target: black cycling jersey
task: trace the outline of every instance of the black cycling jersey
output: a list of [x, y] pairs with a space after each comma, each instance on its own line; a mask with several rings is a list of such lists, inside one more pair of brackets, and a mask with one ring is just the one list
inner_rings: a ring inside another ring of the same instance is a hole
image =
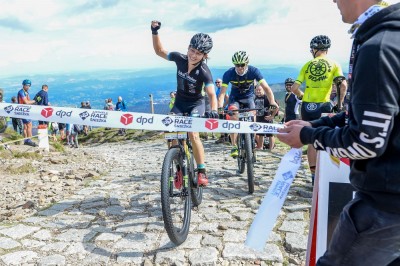
[[176, 62], [177, 70], [177, 90], [176, 101], [181, 101], [181, 100], [193, 102], [203, 98], [202, 91], [204, 87], [210, 84], [213, 84], [213, 80], [211, 72], [208, 67], [204, 61], [202, 62], [191, 71], [191, 73], [188, 73], [188, 60], [187, 55], [182, 54], [178, 52], [170, 52], [168, 55], [168, 60]]
[[[260, 109], [262, 110], [256, 110], [256, 122], [263, 123], [272, 123], [272, 121], [269, 121], [265, 119], [265, 116], [267, 116], [271, 115], [271, 112], [269, 110], [270, 104], [268, 99], [266, 95], [261, 95], [263, 96], [256, 96], [254, 100], [255, 104], [255, 108]], [[265, 133], [260, 134], [260, 133], [256, 135], [264, 135], [267, 137], [271, 137], [273, 135], [271, 134], [263, 134]]]
[[266, 116], [270, 115], [270, 111], [269, 110], [270, 104], [268, 99], [266, 95], [261, 95], [263, 96], [256, 96], [254, 100], [255, 104], [255, 108], [260, 109], [262, 110], [256, 110], [256, 116], [264, 118], [264, 116]]

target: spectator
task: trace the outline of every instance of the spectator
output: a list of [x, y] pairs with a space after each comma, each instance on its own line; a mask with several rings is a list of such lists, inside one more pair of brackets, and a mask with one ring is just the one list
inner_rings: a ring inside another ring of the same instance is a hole
[[[255, 104], [255, 108], [259, 109], [261, 109], [256, 111], [256, 122], [263, 123], [272, 123], [274, 118], [270, 110], [270, 106], [269, 101], [264, 91], [261, 87], [260, 85], [257, 85], [255, 90], [255, 94], [256, 96], [254, 100]], [[266, 136], [265, 137], [269, 138], [269, 150], [272, 150], [275, 144], [275, 139], [273, 135], [274, 134], [256, 134], [256, 145], [257, 143], [256, 149], [261, 150], [263, 149], [264, 145], [264, 135]]]
[[284, 122], [290, 122], [288, 121], [299, 119], [299, 107], [302, 101], [293, 93], [291, 92], [291, 88], [295, 81], [291, 78], [287, 78], [285, 81], [285, 88], [287, 92], [286, 91], [285, 100], [285, 107]]
[[[123, 111], [123, 112], [127, 111], [127, 109], [125, 101], [124, 102], [121, 96], [119, 96], [118, 99], [118, 101], [115, 108], [116, 108], [116, 111]], [[126, 135], [126, 129], [124, 128], [120, 128], [118, 132], [119, 135]]]
[[[19, 90], [18, 95], [18, 103], [28, 105], [35, 104], [35, 100], [31, 100], [29, 94], [29, 90], [31, 86], [31, 81], [27, 79], [24, 79], [22, 83], [23, 88]], [[27, 119], [22, 119], [22, 121], [24, 129], [23, 128], [24, 143], [25, 145], [29, 145], [34, 147], [38, 145], [37, 144], [31, 140], [32, 136], [32, 124], [31, 120]]]
[[288, 122], [278, 135], [279, 139], [292, 147], [299, 148], [307, 144], [312, 144], [319, 150], [324, 150], [334, 157], [350, 158], [350, 182], [356, 191], [353, 199], [344, 207], [325, 254], [317, 260], [317, 265], [400, 265], [400, 189], [399, 164], [400, 144], [399, 140], [400, 128], [400, 82], [399, 78], [400, 68], [400, 48], [399, 44], [400, 28], [400, 3], [389, 6], [382, 1], [360, 0], [355, 1], [341, 0], [334, 0], [340, 11], [343, 22], [353, 24], [349, 31], [354, 37], [350, 59], [349, 84], [350, 98], [349, 109], [331, 117], [325, 117], [309, 122], [297, 120]]
[[[86, 102], [82, 101], [81, 103], [81, 107], [79, 108], [86, 109], [92, 109], [88, 107], [90, 107], [90, 106], [89, 102]], [[83, 125], [82, 130], [85, 136], [87, 136], [88, 135], [89, 127], [88, 125]]]
[[105, 99], [105, 103], [103, 108], [104, 110], [108, 110], [108, 100], [110, 99]]
[[[37, 105], [48, 106], [50, 105], [48, 101], [48, 85], [42, 85], [42, 89], [35, 95], [34, 99]], [[39, 121], [39, 125], [46, 124], [44, 125], [48, 125], [48, 122], [44, 121]]]
[[78, 137], [78, 136], [81, 132], [80, 126], [76, 124], [72, 124], [71, 123], [67, 124], [68, 137], [67, 142], [72, 149], [72, 147], [76, 148], [79, 148]]
[[116, 111], [125, 111], [123, 112], [127, 111], [127, 107], [125, 101], [124, 102], [121, 96], [119, 96], [118, 99], [118, 101], [115, 107]]
[[49, 129], [51, 133], [51, 135], [53, 139], [53, 141], [57, 141], [57, 136], [59, 129], [58, 123], [56, 122], [53, 122], [49, 123]]
[[108, 98], [107, 103], [107, 110], [113, 111], [114, 109], [114, 105], [111, 98]]
[[[12, 118], [11, 118], [14, 131], [18, 132], [17, 133], [22, 135], [23, 133], [23, 127], [22, 120], [20, 118], [16, 118], [14, 117]], [[18, 104], [16, 95], [11, 98], [11, 102], [14, 104]]]
[[67, 137], [66, 130], [66, 123], [58, 123], [59, 131], [61, 140], [66, 140], [68, 136]]

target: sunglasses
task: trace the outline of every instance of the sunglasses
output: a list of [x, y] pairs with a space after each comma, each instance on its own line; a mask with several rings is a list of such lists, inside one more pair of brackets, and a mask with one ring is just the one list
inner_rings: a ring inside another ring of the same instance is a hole
[[214, 82], [217, 84], [222, 83], [219, 81]]
[[245, 64], [235, 64], [235, 67], [244, 67], [247, 65]]

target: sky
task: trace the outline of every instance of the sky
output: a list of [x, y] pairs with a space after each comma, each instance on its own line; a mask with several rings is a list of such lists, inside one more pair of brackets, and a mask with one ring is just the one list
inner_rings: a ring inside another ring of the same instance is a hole
[[[0, 0], [1, 11], [0, 20], [0, 76], [24, 75], [117, 69], [134, 70], [170, 67], [174, 67], [173, 63], [156, 56], [153, 50], [150, 26], [151, 19], [163, 22], [159, 34], [162, 44], [167, 51], [175, 51], [186, 53], [190, 38], [197, 32], [209, 33], [214, 43], [208, 63], [209, 67], [231, 66], [231, 58], [234, 52], [241, 50], [247, 51], [250, 57], [250, 64], [257, 66], [284, 66], [289, 65], [300, 66], [310, 59], [309, 42], [313, 36], [323, 34], [329, 36], [333, 43], [328, 55], [339, 62], [346, 72], [351, 43], [350, 35], [346, 33], [350, 26], [342, 22], [339, 10], [331, 0], [197, 0], [40, 0]], [[390, 4], [400, 1], [390, 0]]]

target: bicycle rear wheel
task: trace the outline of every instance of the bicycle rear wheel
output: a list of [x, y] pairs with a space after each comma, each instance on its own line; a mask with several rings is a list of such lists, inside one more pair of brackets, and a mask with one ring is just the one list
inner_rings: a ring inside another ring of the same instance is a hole
[[245, 134], [245, 145], [246, 160], [247, 168], [248, 184], [249, 192], [251, 195], [254, 191], [254, 173], [253, 168], [254, 164], [253, 157], [254, 157], [252, 143], [251, 135], [247, 133], [248, 134]]
[[190, 223], [191, 211], [190, 185], [185, 182], [182, 176], [182, 154], [180, 148], [172, 148], [168, 150], [164, 159], [161, 176], [161, 196], [162, 210], [164, 225], [170, 239], [174, 244], [179, 245], [185, 241], [188, 235]]
[[244, 142], [242, 134], [238, 134], [237, 137], [237, 141], [238, 153], [237, 160], [238, 168], [238, 172], [241, 174], [243, 174], [245, 170], [245, 163], [246, 153], [244, 149]]
[[191, 199], [194, 207], [196, 207], [201, 204], [202, 200], [203, 191], [203, 187], [202, 186], [198, 186], [197, 176], [196, 175], [194, 161], [193, 153], [190, 150], [189, 168], [188, 166], [189, 174], [189, 180], [191, 180]]

